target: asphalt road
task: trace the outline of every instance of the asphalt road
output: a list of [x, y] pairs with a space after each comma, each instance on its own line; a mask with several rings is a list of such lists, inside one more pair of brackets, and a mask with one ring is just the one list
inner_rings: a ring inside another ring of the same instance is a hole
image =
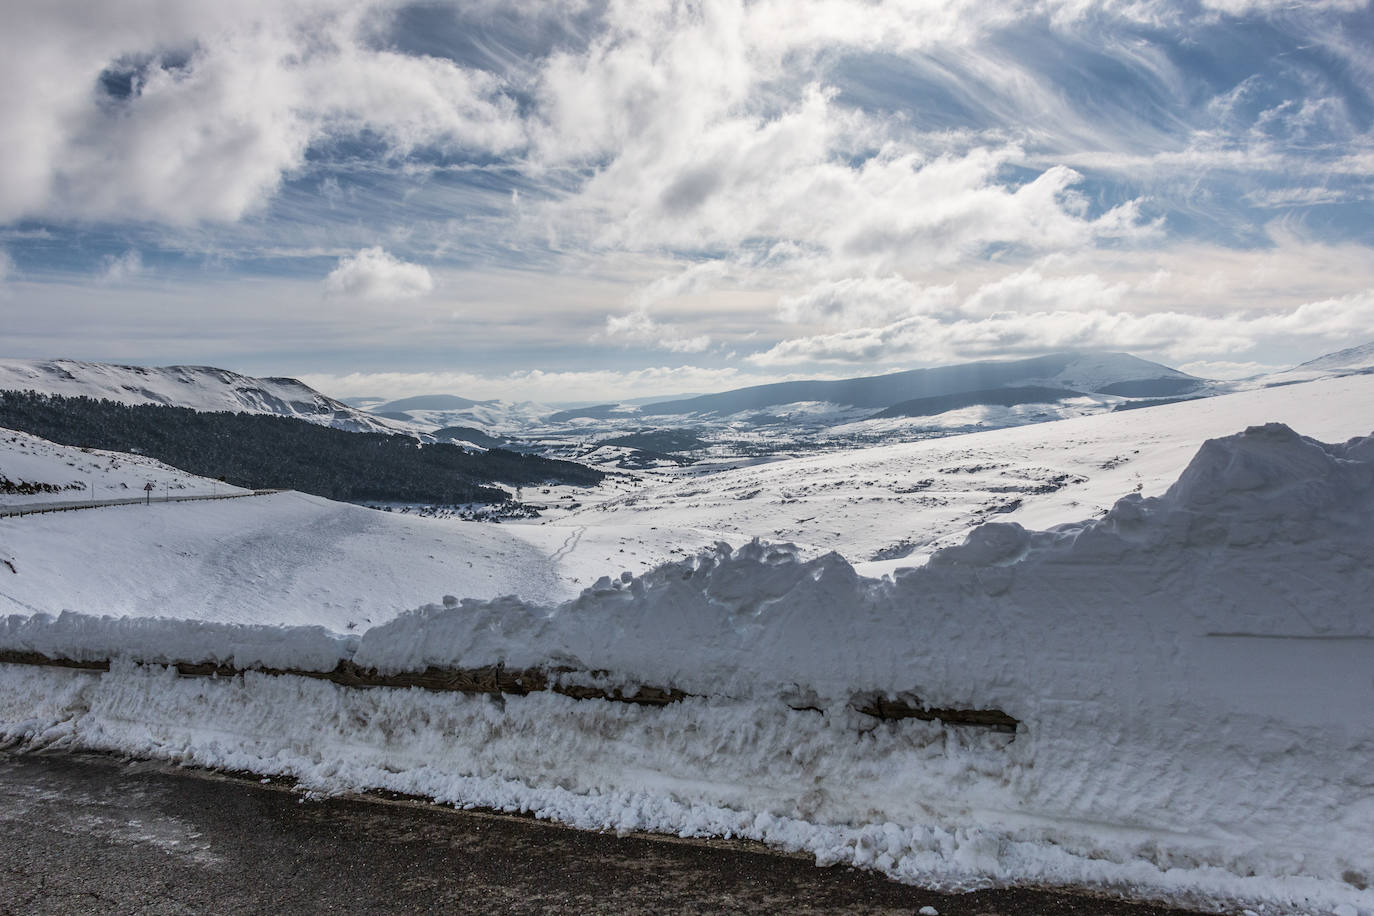
[[818, 868], [809, 859], [779, 855], [748, 844], [587, 833], [516, 816], [462, 811], [413, 801], [366, 798], [307, 799], [288, 786], [98, 756], [0, 754], [0, 912], [9, 913], [791, 913], [910, 914], [931, 905], [943, 916], [993, 916], [1075, 914], [1153, 916], [1187, 911], [1030, 889], [948, 896], [908, 887], [848, 867]]

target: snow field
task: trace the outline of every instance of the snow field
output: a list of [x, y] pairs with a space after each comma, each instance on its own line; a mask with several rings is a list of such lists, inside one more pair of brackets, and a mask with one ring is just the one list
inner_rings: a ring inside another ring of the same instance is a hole
[[[834, 549], [844, 555], [866, 575], [877, 576], [923, 562], [935, 549], [957, 543], [983, 521], [1015, 521], [1034, 529], [1102, 514], [1124, 493], [1159, 494], [1178, 477], [1202, 441], [1268, 422], [1282, 422], [1318, 439], [1335, 442], [1374, 431], [1374, 374], [1220, 396], [1188, 402], [923, 441], [852, 450], [751, 466], [653, 487], [571, 514], [561, 523], [591, 526], [691, 526], [736, 544], [753, 536], [796, 542], [814, 554]], [[885, 552], [905, 555], [875, 560]]]
[[0, 594], [0, 614], [59, 614], [68, 609], [93, 616], [156, 617], [266, 625], [321, 625], [339, 632], [359, 631], [447, 594], [484, 598], [516, 593], [535, 602], [554, 603], [572, 597], [604, 573], [639, 572], [710, 543], [710, 536], [677, 528], [621, 530], [467, 523], [382, 512], [289, 491], [241, 500], [123, 506], [0, 520], [0, 562]]
[[[393, 671], [497, 664], [605, 669], [617, 683], [675, 686], [698, 696], [659, 710], [542, 694], [498, 699], [395, 690], [350, 691], [300, 678], [189, 680], [122, 662], [102, 676], [6, 667], [0, 674], [0, 719], [9, 738], [37, 743], [61, 742], [294, 776], [326, 790], [380, 786], [460, 803], [529, 810], [582, 826], [746, 836], [881, 870], [901, 879], [963, 887], [1006, 880], [1097, 884], [1194, 902], [1254, 903], [1289, 912], [1374, 911], [1374, 797], [1367, 764], [1374, 746], [1374, 563], [1374, 437], [1326, 446], [1274, 423], [1206, 444], [1161, 497], [1124, 496], [1104, 518], [1033, 532], [1011, 523], [986, 525], [924, 566], [883, 581], [863, 578], [837, 554], [811, 558], [787, 546], [729, 546], [634, 577], [604, 578], [573, 601], [550, 605], [510, 598], [426, 606], [327, 647], [363, 666]], [[147, 661], [157, 626], [69, 616], [10, 619], [0, 631], [0, 647], [64, 653], [125, 638], [126, 657]], [[878, 722], [850, 708], [867, 691], [918, 697], [928, 705], [1002, 709], [1023, 723], [1014, 736], [917, 721]], [[260, 631], [215, 630], [214, 643], [241, 665], [263, 649]], [[307, 634], [282, 631], [284, 645]]]

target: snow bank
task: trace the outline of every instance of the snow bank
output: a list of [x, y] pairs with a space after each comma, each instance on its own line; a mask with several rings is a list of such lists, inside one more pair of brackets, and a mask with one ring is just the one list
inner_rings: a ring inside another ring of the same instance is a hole
[[[717, 545], [716, 551], [662, 566], [640, 577], [604, 578], [573, 602], [547, 608], [510, 598], [427, 606], [364, 633], [355, 661], [385, 670], [497, 664], [523, 668], [554, 657], [575, 666], [612, 669], [630, 678], [668, 682], [689, 692], [745, 695], [803, 684], [830, 700], [846, 700], [856, 690], [923, 688], [936, 706], [986, 699], [1024, 706], [1027, 687], [1056, 686], [1035, 649], [1067, 636], [1073, 645], [1100, 633], [1111, 656], [1123, 640], [1137, 640], [1141, 652], [1166, 639], [1173, 650], [1184, 636], [1243, 630], [1249, 635], [1300, 638], [1374, 632], [1367, 596], [1374, 583], [1374, 533], [1368, 523], [1374, 508], [1374, 438], [1327, 446], [1274, 424], [1206, 443], [1175, 485], [1160, 497], [1126, 496], [1104, 518], [1031, 533], [1016, 524], [984, 524], [961, 545], [937, 552], [927, 566], [899, 572], [893, 581], [863, 579], [836, 553], [803, 562], [792, 545]], [[974, 659], [997, 676], [970, 678]]]
[[56, 617], [46, 614], [0, 617], [0, 650], [37, 653], [52, 658], [86, 662], [125, 658], [152, 664], [198, 663], [206, 662], [240, 668], [290, 668], [309, 671], [332, 671], [341, 659], [352, 655], [358, 642], [357, 635], [341, 635], [317, 626], [288, 627], [232, 624], [165, 618], [93, 616], [65, 611]]
[[[917, 881], [953, 886], [1022, 881], [1102, 884], [1194, 902], [1262, 902], [1281, 911], [1374, 913], [1374, 789], [1368, 765], [1374, 745], [1374, 436], [1328, 446], [1273, 423], [1205, 444], [1172, 488], [1159, 497], [1125, 496], [1101, 519], [1039, 531], [995, 523], [890, 580], [863, 579], [835, 553], [807, 561], [787, 545], [726, 547], [634, 577], [602, 580], [575, 600], [551, 607], [509, 598], [428, 606], [366, 631], [356, 645], [313, 634], [322, 666], [333, 652], [387, 672], [425, 667], [562, 666], [621, 683], [676, 687], [696, 696], [658, 710], [549, 694], [496, 698], [395, 690], [352, 691], [300, 678], [185, 679], [120, 663], [102, 676], [0, 669], [0, 717], [6, 734], [297, 776], [322, 788], [386, 787], [461, 803], [527, 810], [582, 826], [748, 836]], [[875, 691], [934, 707], [1002, 709], [1022, 723], [1014, 735], [916, 720], [880, 721], [856, 711], [856, 699]], [[0, 645], [42, 646], [47, 630], [84, 641], [81, 620], [37, 619], [0, 629]], [[269, 649], [213, 629], [216, 649], [240, 660]], [[150, 630], [101, 637], [132, 655], [155, 649]]]

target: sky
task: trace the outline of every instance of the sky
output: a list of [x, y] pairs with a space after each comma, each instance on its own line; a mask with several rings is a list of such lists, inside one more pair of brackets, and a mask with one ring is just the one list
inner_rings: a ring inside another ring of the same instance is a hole
[[565, 402], [708, 391], [788, 378], [836, 377], [1083, 348], [1122, 350], [1209, 377], [1241, 377], [1374, 339], [1374, 11], [1368, 0], [808, 0], [372, 2], [368, 0], [0, 0], [0, 356], [219, 366], [252, 374], [297, 376], [335, 396], [435, 393]]

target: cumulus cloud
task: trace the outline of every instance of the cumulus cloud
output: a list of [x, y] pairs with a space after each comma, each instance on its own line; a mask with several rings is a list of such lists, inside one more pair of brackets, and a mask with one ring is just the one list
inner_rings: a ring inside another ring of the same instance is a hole
[[964, 313], [981, 315], [1010, 312], [1027, 312], [1048, 310], [1104, 309], [1120, 302], [1133, 289], [1128, 282], [1108, 283], [1095, 274], [1046, 276], [1039, 269], [1029, 268], [980, 287], [962, 303]]
[[1335, 343], [1365, 337], [1374, 322], [1374, 293], [1373, 289], [1342, 297], [1306, 303], [1291, 309], [1265, 312], [1241, 312], [1212, 316], [1169, 311], [1139, 314], [1102, 309], [1008, 312], [944, 322], [921, 315], [881, 326], [787, 340], [747, 358], [754, 366], [773, 367], [820, 362], [873, 364], [901, 361], [936, 362], [1075, 349], [1112, 349], [1175, 358], [1244, 353], [1264, 342], [1308, 339]]
[[624, 343], [684, 353], [697, 353], [708, 349], [711, 343], [709, 335], [683, 335], [679, 329], [664, 325], [652, 318], [643, 306], [625, 314], [608, 316], [604, 330], [604, 337]]
[[849, 277], [821, 282], [798, 294], [783, 296], [778, 303], [778, 315], [784, 321], [801, 324], [807, 323], [824, 324], [844, 327], [869, 326], [913, 314], [947, 310], [953, 302], [955, 288], [951, 285], [922, 288], [901, 276], [894, 274], [883, 277]]
[[107, 255], [102, 260], [102, 267], [99, 278], [102, 283], [111, 284], [123, 283], [135, 278], [143, 273], [144, 267], [140, 252], [136, 249], [129, 249], [120, 255]]
[[414, 298], [432, 292], [434, 281], [428, 269], [422, 265], [401, 261], [379, 246], [359, 250], [355, 255], [340, 258], [337, 265], [325, 279], [324, 284], [327, 294], [378, 300]]
[[1286, 366], [1251, 361], [1239, 362], [1224, 360], [1203, 360], [1183, 363], [1175, 367], [1181, 371], [1203, 378], [1229, 380], [1248, 378], [1281, 370]]
[[369, 131], [399, 154], [429, 141], [482, 151], [499, 151], [520, 143], [521, 130], [499, 76], [462, 67], [442, 58], [402, 55], [377, 47], [372, 30], [386, 4], [343, 0], [288, 0], [276, 3], [95, 4], [56, 0], [27, 7], [0, 35], [0, 79], [26, 89], [0, 99], [0, 135], [8, 152], [0, 177], [0, 222], [38, 215], [104, 219], [146, 218], [175, 224], [212, 220], [232, 221], [263, 208], [288, 173], [303, 166], [310, 144]]
[[[1255, 319], [1366, 289], [1369, 248], [1358, 205], [1369, 200], [1374, 161], [1370, 81], [1374, 57], [1355, 27], [1369, 0], [1199, 0], [1060, 0], [999, 4], [967, 0], [711, 0], [701, 3], [402, 4], [396, 0], [260, 0], [117, 4], [32, 3], [0, 33], [0, 79], [25, 90], [0, 97], [0, 224], [41, 222], [68, 240], [113, 226], [151, 259], [155, 247], [239, 271], [270, 258], [281, 273], [318, 279], [310, 254], [343, 255], [324, 287], [368, 320], [364, 301], [423, 296], [434, 288], [429, 270], [365, 245], [413, 232], [433, 240], [425, 259], [451, 275], [474, 265], [617, 282], [605, 295], [579, 298], [568, 283], [549, 284], [564, 338], [691, 354], [789, 323], [793, 335], [753, 357], [761, 364], [960, 356], [1098, 341], [1160, 348], [1167, 333], [1192, 334], [1190, 360], [1217, 341], [1240, 346], [1261, 336]], [[1281, 270], [1231, 256], [1238, 249], [1280, 254], [1272, 226], [1300, 227], [1316, 206], [1335, 269]], [[527, 294], [506, 300], [512, 328], [536, 313]], [[1209, 240], [1216, 263], [1206, 271], [1179, 268]], [[81, 282], [100, 282], [101, 264], [84, 264]], [[28, 267], [41, 246], [13, 249]], [[1153, 258], [1149, 276], [1123, 260]], [[137, 271], [110, 262], [114, 282]]]

